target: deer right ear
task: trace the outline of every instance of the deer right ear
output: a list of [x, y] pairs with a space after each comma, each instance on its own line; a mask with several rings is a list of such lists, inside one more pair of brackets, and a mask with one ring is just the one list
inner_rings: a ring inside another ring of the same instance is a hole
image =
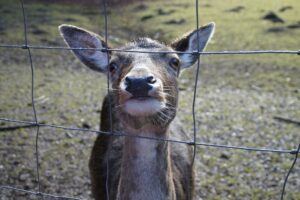
[[84, 49], [86, 50], [74, 49], [72, 50], [77, 57], [87, 66], [92, 69], [101, 72], [105, 72], [107, 71], [108, 61], [108, 57], [109, 55], [105, 52], [103, 52], [98, 49], [106, 48], [107, 46], [100, 36], [96, 34], [75, 26], [69, 25], [60, 25], [59, 30], [66, 43], [67, 43], [69, 47], [74, 48], [96, 48], [94, 49]]
[[[188, 33], [171, 44], [171, 46], [174, 50], [184, 52], [189, 52], [200, 51], [200, 52], [204, 50], [207, 44], [212, 36], [214, 32], [215, 25], [212, 21], [211, 23], [201, 27], [200, 28], [189, 33]], [[181, 62], [181, 69], [190, 67], [196, 62], [199, 55], [197, 54], [179, 54], [179, 55]], [[198, 37], [199, 35], [199, 39], [198, 41]]]

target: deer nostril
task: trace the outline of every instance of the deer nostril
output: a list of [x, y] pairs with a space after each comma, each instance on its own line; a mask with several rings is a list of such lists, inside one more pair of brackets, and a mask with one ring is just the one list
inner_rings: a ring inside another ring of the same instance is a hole
[[153, 84], [157, 81], [156, 80], [153, 76], [150, 76], [146, 78], [147, 82], [151, 84]]
[[126, 77], [125, 80], [125, 84], [128, 86], [131, 84], [132, 80], [130, 77]]

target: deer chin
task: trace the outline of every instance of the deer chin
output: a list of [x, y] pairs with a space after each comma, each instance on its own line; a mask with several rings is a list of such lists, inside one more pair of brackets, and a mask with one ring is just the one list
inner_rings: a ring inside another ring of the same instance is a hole
[[149, 116], [154, 114], [165, 108], [165, 102], [164, 102], [152, 97], [148, 97], [146, 98], [133, 98], [129, 99], [124, 103], [124, 107], [123, 108], [125, 112], [132, 116], [136, 116], [140, 117], [145, 116]]

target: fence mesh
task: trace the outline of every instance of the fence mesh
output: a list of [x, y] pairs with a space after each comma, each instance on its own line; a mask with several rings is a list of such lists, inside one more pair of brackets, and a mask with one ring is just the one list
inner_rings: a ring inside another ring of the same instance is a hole
[[[51, 124], [41, 123], [39, 122], [35, 105], [35, 70], [32, 59], [31, 49], [63, 50], [91, 50], [91, 49], [108, 53], [111, 52], [146, 53], [151, 53], [155, 54], [159, 53], [163, 54], [170, 53], [174, 53], [174, 51], [153, 51], [131, 50], [127, 50], [108, 48], [97, 49], [93, 48], [72, 48], [60, 46], [45, 46], [29, 45], [27, 37], [27, 23], [26, 13], [23, 0], [20, 0], [21, 10], [23, 17], [24, 41], [24, 45], [6, 44], [0, 44], [0, 48], [19, 48], [27, 51], [30, 64], [31, 74], [31, 102], [34, 119], [30, 121], [27, 121], [8, 118], [0, 118], [0, 121], [25, 124], [24, 126], [36, 127], [35, 140], [35, 159], [36, 171], [37, 191], [22, 189], [8, 185], [1, 185], [0, 190], [10, 190], [27, 193], [41, 198], [46, 197], [57, 199], [81, 199], [79, 198], [57, 195], [45, 193], [41, 190], [40, 175], [39, 144], [39, 133], [40, 127], [47, 127], [72, 131], [77, 131], [123, 137], [132, 137], [151, 140], [155, 140], [181, 144], [190, 145], [194, 146], [193, 163], [196, 155], [196, 150], [198, 146], [202, 146], [211, 148], [230, 149], [235, 150], [250, 151], [268, 153], [279, 153], [294, 157], [293, 161], [284, 179], [282, 188], [280, 198], [284, 199], [285, 190], [289, 176], [295, 166], [300, 150], [300, 144], [294, 149], [278, 149], [253, 147], [226, 145], [215, 144], [211, 143], [197, 142], [197, 134], [199, 134], [196, 127], [196, 103], [195, 105], [198, 85], [198, 79], [200, 71], [200, 64], [199, 55], [233, 55], [254, 54], [279, 54], [288, 55], [286, 54], [300, 55], [300, 50], [253, 50], [221, 51], [199, 52], [199, 42], [198, 43], [198, 51], [190, 52], [175, 52], [179, 54], [199, 54], [196, 69], [196, 76], [194, 84], [192, 108], [193, 122], [193, 141], [183, 141], [170, 139], [166, 139], [142, 136], [137, 136], [129, 135], [112, 131], [112, 106], [109, 100], [110, 114], [110, 131], [108, 132], [83, 128], [77, 128]], [[103, 0], [102, 3], [104, 13], [105, 29], [105, 40], [107, 44], [108, 37], [107, 2]], [[198, 0], [195, 0], [195, 13], [196, 23], [195, 25], [198, 30], [199, 27], [199, 5]], [[109, 93], [111, 89], [109, 78], [109, 72], [107, 75], [107, 93]], [[107, 194], [109, 190], [108, 185], [108, 178], [107, 176], [106, 190]], [[108, 175], [109, 166], [107, 161], [107, 173]], [[199, 33], [196, 38], [199, 41]]]

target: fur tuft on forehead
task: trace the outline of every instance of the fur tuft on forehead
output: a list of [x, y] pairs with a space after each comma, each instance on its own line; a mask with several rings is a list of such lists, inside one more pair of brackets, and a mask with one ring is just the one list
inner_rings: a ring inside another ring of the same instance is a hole
[[159, 48], [163, 48], [167, 47], [163, 44], [155, 40], [149, 38], [143, 37], [141, 38], [139, 38], [129, 43], [122, 48], [123, 50], [140, 49], [147, 49]]

